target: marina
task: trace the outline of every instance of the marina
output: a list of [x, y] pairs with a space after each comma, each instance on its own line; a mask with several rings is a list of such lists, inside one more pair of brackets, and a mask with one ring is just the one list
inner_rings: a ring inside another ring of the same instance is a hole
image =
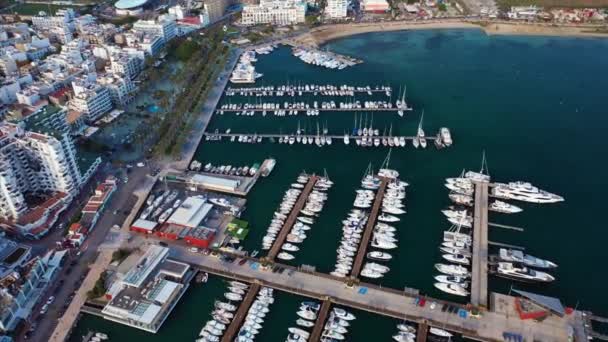
[[293, 85], [288, 84], [284, 85], [273, 85], [253, 87], [227, 87], [224, 93], [225, 96], [232, 97], [232, 96], [279, 97], [287, 96], [292, 97], [307, 95], [322, 96], [330, 96], [335, 97], [337, 96], [352, 97], [356, 95], [367, 95], [371, 96], [375, 94], [383, 94], [389, 98], [393, 92], [392, 87], [386, 85], [364, 86], [335, 85], [327, 84], [320, 85], [318, 84]]
[[[452, 295], [434, 288], [432, 279], [429, 275], [432, 269], [432, 263], [426, 260], [444, 260], [443, 255], [448, 253], [437, 248], [437, 232], [442, 232], [445, 219], [438, 209], [446, 203], [448, 197], [437, 190], [439, 182], [446, 177], [447, 170], [453, 170], [455, 165], [461, 165], [463, 160], [468, 161], [475, 159], [472, 155], [477, 155], [480, 148], [492, 149], [493, 153], [500, 154], [502, 160], [496, 160], [493, 166], [506, 176], [513, 177], [519, 177], [536, 181], [542, 181], [543, 185], [557, 190], [567, 198], [570, 205], [577, 195], [581, 201], [578, 187], [563, 181], [563, 173], [559, 178], [557, 170], [554, 175], [545, 175], [545, 172], [536, 171], [544, 168], [541, 165], [549, 161], [553, 162], [557, 160], [554, 153], [550, 151], [542, 158], [538, 158], [538, 149], [542, 147], [536, 142], [529, 138], [531, 131], [518, 126], [514, 126], [510, 119], [512, 114], [512, 121], [524, 120], [523, 112], [531, 115], [521, 103], [514, 103], [513, 108], [509, 108], [508, 113], [499, 110], [491, 116], [485, 116], [488, 104], [483, 101], [479, 105], [471, 104], [465, 100], [473, 93], [481, 90], [462, 85], [466, 91], [459, 92], [449, 90], [450, 85], [442, 85], [442, 88], [430, 86], [431, 80], [436, 80], [434, 73], [431, 69], [423, 76], [428, 78], [424, 79], [417, 74], [418, 84], [412, 82], [412, 96], [420, 106], [425, 105], [427, 114], [425, 122], [429, 121], [429, 127], [439, 121], [458, 132], [458, 147], [440, 156], [433, 154], [415, 154], [409, 153], [414, 149], [405, 149], [400, 152], [395, 149], [394, 153], [399, 153], [394, 168], [404, 173], [408, 179], [416, 180], [414, 189], [407, 194], [413, 198], [412, 205], [408, 202], [408, 216], [404, 223], [395, 224], [397, 229], [395, 238], [403, 239], [407, 237], [415, 239], [407, 248], [397, 248], [397, 253], [391, 253], [394, 264], [388, 264], [392, 269], [396, 265], [402, 265], [407, 268], [407, 272], [393, 272], [376, 285], [380, 284], [384, 288], [392, 288], [397, 289], [404, 284], [418, 288], [423, 293], [429, 295], [429, 301], [436, 297], [438, 303], [443, 303], [442, 298], [452, 298]], [[263, 138], [263, 142], [270, 142], [273, 138], [275, 143], [271, 145], [260, 146], [255, 144], [228, 144], [232, 136], [228, 135], [217, 141], [212, 148], [210, 143], [199, 151], [198, 160], [210, 162], [215, 165], [228, 164], [243, 166], [251, 165], [250, 160], [253, 156], [260, 158], [271, 154], [280, 161], [280, 168], [273, 172], [272, 177], [277, 186], [265, 183], [250, 194], [253, 199], [248, 198], [248, 206], [251, 211], [243, 214], [254, 223], [256, 227], [262, 227], [261, 232], [253, 232], [249, 239], [243, 243], [247, 250], [259, 249], [261, 239], [264, 232], [264, 227], [270, 219], [275, 206], [269, 204], [278, 201], [282, 194], [281, 189], [285, 189], [293, 180], [294, 176], [305, 168], [313, 168], [318, 169], [327, 167], [328, 171], [334, 176], [339, 174], [339, 178], [334, 189], [336, 198], [347, 198], [344, 202], [349, 202], [336, 208], [327, 208], [323, 215], [327, 220], [327, 224], [320, 221], [319, 228], [324, 229], [330, 225], [332, 229], [324, 230], [323, 238], [327, 243], [319, 243], [320, 239], [314, 236], [309, 236], [310, 242], [315, 247], [304, 246], [298, 253], [298, 264], [314, 265], [319, 273], [326, 275], [332, 268], [333, 260], [326, 262], [322, 261], [335, 258], [335, 243], [339, 243], [340, 236], [339, 225], [351, 203], [347, 199], [352, 197], [353, 189], [358, 186], [360, 175], [352, 176], [348, 173], [358, 173], [370, 160], [377, 162], [379, 157], [375, 157], [373, 149], [361, 150], [354, 151], [341, 142], [345, 136], [339, 134], [331, 136], [334, 148], [321, 150], [311, 149], [286, 149], [279, 144], [279, 139], [283, 137], [283, 144], [288, 144], [291, 136], [295, 139], [297, 134], [274, 134]], [[576, 289], [576, 293], [585, 286], [571, 283], [568, 279], [570, 274], [577, 274], [579, 280], [582, 275], [578, 270], [589, 269], [587, 265], [578, 265], [572, 262], [575, 258], [582, 260], [582, 256], [574, 251], [572, 256], [559, 255], [556, 250], [570, 250], [569, 245], [574, 244], [584, 244], [583, 239], [577, 236], [572, 238], [572, 243], [557, 243], [552, 246], [546, 246], [546, 232], [540, 235], [539, 230], [546, 228], [554, 229], [556, 234], [567, 234], [563, 227], [567, 225], [571, 226], [577, 222], [569, 219], [564, 206], [557, 206], [542, 213], [534, 213], [529, 203], [517, 204], [523, 211], [521, 215], [523, 225], [508, 218], [505, 222], [512, 227], [522, 225], [526, 226], [525, 236], [526, 248], [531, 250], [531, 254], [549, 258], [556, 261], [564, 273], [556, 272], [561, 276], [558, 282], [540, 292], [554, 296], [564, 296], [567, 303], [571, 304], [575, 303], [574, 293], [569, 291], [570, 287]], [[491, 280], [485, 296], [483, 295], [481, 277], [477, 280], [475, 274], [483, 275], [483, 270], [475, 271], [476, 265], [482, 265], [481, 260], [477, 261], [473, 255], [476, 226], [478, 221], [476, 212], [479, 204], [475, 188], [468, 198], [463, 197], [464, 202], [470, 203], [469, 215], [472, 219], [470, 231], [472, 232], [470, 267], [471, 275], [469, 289], [472, 303], [474, 297], [479, 298], [480, 304], [486, 296], [488, 312], [483, 311], [483, 317], [479, 325], [486, 323], [503, 327], [515, 327], [512, 332], [516, 334], [527, 329], [538, 329], [528, 322], [516, 319], [518, 313], [511, 311], [507, 313], [501, 311], [500, 307], [511, 306], [513, 297], [498, 295], [492, 291], [507, 293], [514, 283], [497, 278]], [[262, 121], [257, 114], [258, 120], [233, 116], [225, 117], [214, 115], [213, 121], [207, 134], [212, 136], [215, 129], [224, 132], [228, 126], [237, 132], [251, 132], [246, 134], [234, 134], [234, 143], [242, 136], [247, 135], [248, 139], [258, 141], [257, 136], [254, 132], [268, 132], [268, 127], [272, 127], [275, 131], [279, 131], [280, 127], [277, 120], [270, 120], [267, 126], [257, 121]], [[452, 325], [463, 325], [475, 330], [478, 326], [475, 320], [452, 321], [451, 314], [440, 312], [449, 318], [439, 319], [431, 323], [435, 328], [454, 331]], [[502, 216], [505, 207], [491, 207], [495, 199], [510, 200], [506, 196], [514, 196], [501, 190], [494, 197], [492, 193], [492, 182], [487, 187], [487, 211], [498, 213]], [[262, 57], [256, 66], [265, 74], [264, 83], [285, 84], [286, 77], [282, 74], [272, 79], [265, 79], [271, 77], [268, 66]], [[368, 294], [363, 295], [356, 292], [361, 288], [357, 285], [349, 295], [355, 299], [358, 308], [363, 308], [364, 303], [369, 300]], [[415, 132], [415, 128], [405, 119], [395, 123], [393, 129], [399, 132]], [[293, 73], [298, 75], [294, 84], [301, 83], [314, 83], [325, 84], [333, 81], [319, 76], [318, 80], [312, 79], [307, 80], [297, 74], [297, 67]], [[501, 135], [495, 127], [485, 127], [481, 123], [491, 120], [497, 120], [497, 125], [503, 125], [510, 130], [509, 135]], [[550, 325], [549, 332], [557, 326], [566, 331], [566, 324], [556, 323], [560, 318], [550, 316], [548, 321], [540, 322], [540, 326]], [[341, 120], [337, 115], [329, 118], [331, 126], [340, 131], [339, 127], [346, 127], [351, 119], [344, 119], [341, 125], [335, 124]], [[556, 149], [562, 150], [564, 147], [555, 136], [545, 132], [545, 136], [542, 140], [556, 141]], [[488, 255], [487, 273], [492, 273], [492, 266], [506, 260], [496, 259]], [[507, 321], [489, 321], [487, 316], [508, 315]], [[393, 85], [398, 85], [407, 74], [401, 70], [399, 76], [391, 79]], [[428, 302], [423, 309], [409, 310], [415, 307], [401, 307], [396, 311], [405, 310], [414, 312], [430, 310]], [[517, 86], [509, 81], [504, 81], [501, 75], [489, 72], [496, 79], [500, 79], [516, 90]], [[285, 274], [278, 275], [267, 270], [270, 275], [280, 277], [276, 284], [277, 288], [283, 283]], [[476, 131], [484, 136], [483, 144], [471, 138]], [[512, 246], [517, 243], [509, 237], [499, 244]], [[542, 337], [532, 332], [525, 335], [526, 339], [542, 339]], [[594, 148], [593, 143], [588, 146], [574, 142], [570, 142], [578, 148]], [[501, 229], [501, 235], [491, 238], [503, 240], [503, 234], [510, 234], [510, 230]], [[348, 133], [347, 137], [352, 145], [359, 136]], [[586, 306], [593, 297], [582, 294], [576, 294], [587, 298], [580, 306]], [[502, 330], [491, 336], [501, 341], [504, 337]], [[339, 84], [355, 84], [343, 78], [335, 81]], [[424, 137], [425, 141], [433, 142], [436, 136], [432, 134]], [[352, 340], [368, 340], [373, 337], [366, 335], [357, 339], [354, 335]], [[493, 94], [486, 94], [482, 89], [480, 98], [492, 98]], [[421, 137], [409, 134], [408, 145], [416, 139]], [[486, 250], [489, 255], [493, 244], [487, 240]], [[313, 145], [317, 135], [306, 134], [306, 140], [313, 139]], [[595, 196], [588, 204], [597, 209]], [[520, 143], [527, 140], [531, 145], [530, 150]], [[295, 289], [301, 286], [308, 287], [297, 282], [291, 282]], [[338, 296], [337, 302], [346, 302], [346, 296]], [[544, 110], [552, 105], [545, 103], [538, 105]], [[505, 137], [509, 139], [511, 147], [504, 146]], [[253, 271], [249, 270], [241, 275], [251, 277]], [[461, 331], [461, 333], [474, 335], [473, 331]], [[565, 320], [574, 320], [574, 316], [566, 316]], [[344, 160], [349, 161], [345, 166], [340, 165]], [[583, 223], [589, 224], [586, 218], [581, 218]], [[362, 282], [360, 287], [367, 287], [368, 284]], [[374, 284], [369, 285], [368, 289], [375, 289]], [[383, 115], [378, 115], [378, 122], [382, 120]], [[295, 122], [290, 122], [290, 127], [295, 127]], [[384, 134], [380, 139], [387, 138], [391, 137]], [[385, 94], [380, 91], [372, 96]], [[360, 303], [358, 297], [366, 297]], [[414, 301], [414, 297], [408, 297], [408, 301]], [[418, 323], [424, 323], [424, 319], [418, 319]], [[468, 107], [458, 101], [469, 103]], [[443, 195], [445, 201], [437, 200]], [[563, 106], [573, 111], [574, 107]], [[448, 104], [441, 104], [443, 98]], [[424, 335], [419, 328], [416, 332]], [[487, 221], [487, 226], [492, 227], [491, 223]], [[346, 68], [344, 76], [350, 71]], [[315, 92], [302, 94], [314, 95]], [[587, 285], [593, 289], [596, 285]], [[404, 319], [395, 315], [395, 319]], [[339, 284], [344, 287], [344, 280]], [[461, 298], [454, 297], [456, 302]], [[255, 94], [242, 96], [258, 96]], [[480, 243], [480, 251], [484, 244]], [[520, 283], [516, 283], [515, 287], [519, 287]], [[378, 302], [384, 304], [385, 299]], [[438, 94], [433, 94], [436, 88]], [[283, 126], [282, 132], [287, 132]], [[597, 307], [601, 304], [591, 304]], [[285, 329], [280, 332], [285, 335]], [[548, 126], [555, 127], [549, 122]], [[267, 110], [270, 117], [271, 110]], [[259, 277], [266, 277], [265, 273]], [[562, 335], [555, 340], [566, 336]], [[410, 73], [416, 72], [408, 69]], [[371, 83], [367, 81], [360, 84]], [[362, 91], [360, 95], [366, 96]], [[416, 63], [413, 58], [411, 63]], [[277, 96], [275, 91], [272, 96]], [[455, 194], [450, 194], [451, 199]], [[258, 278], [257, 273], [253, 278]], [[598, 303], [603, 301], [598, 298]], [[293, 275], [299, 276], [299, 272]], [[426, 313], [420, 317], [426, 317]], [[393, 323], [393, 334], [395, 334]], [[366, 256], [371, 252], [367, 251]], [[468, 32], [463, 35], [468, 36]], [[309, 132], [311, 127], [309, 122]], [[291, 96], [286, 94], [282, 96]], [[211, 142], [216, 140], [207, 140]]]

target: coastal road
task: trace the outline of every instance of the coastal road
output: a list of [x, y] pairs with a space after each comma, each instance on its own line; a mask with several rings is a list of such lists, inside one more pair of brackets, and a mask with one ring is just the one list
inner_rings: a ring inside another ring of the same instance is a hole
[[[92, 287], [86, 286], [91, 282], [89, 278], [93, 279], [92, 284], [96, 281], [98, 277], [91, 277], [85, 278], [89, 272], [90, 266], [96, 259], [98, 252], [98, 248], [105, 240], [112, 226], [116, 225], [122, 225], [126, 217], [120, 213], [131, 208], [135, 203], [134, 193], [145, 184], [153, 181], [147, 173], [151, 170], [147, 167], [133, 169], [129, 176], [129, 180], [126, 184], [121, 182], [100, 217], [94, 229], [89, 235], [83, 246], [86, 246], [79, 256], [74, 255], [67, 260], [58, 277], [58, 281], [53, 285], [58, 289], [54, 291], [55, 300], [45, 315], [38, 315], [39, 308], [32, 313], [31, 321], [36, 323], [36, 328], [28, 339], [35, 341], [49, 341], [52, 332], [56, 329], [71, 330], [71, 325], [60, 324], [60, 317], [67, 315], [72, 311], [79, 312], [80, 304], [74, 311], [72, 308], [78, 298], [74, 297], [75, 293], [85, 294]], [[74, 261], [73, 267], [69, 265]], [[115, 210], [118, 214], [114, 215]]]

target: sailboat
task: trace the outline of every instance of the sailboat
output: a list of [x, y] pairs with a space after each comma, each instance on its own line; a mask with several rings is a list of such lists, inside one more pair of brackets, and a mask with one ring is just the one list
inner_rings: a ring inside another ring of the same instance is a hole
[[355, 112], [354, 124], [352, 132], [353, 137], [354, 135], [358, 135], [357, 124], [357, 116]]
[[424, 110], [423, 109], [420, 121], [418, 126], [417, 135], [420, 145], [422, 148], [426, 148], [427, 144], [424, 131], [423, 131], [422, 127], [424, 114]]
[[389, 166], [392, 149], [389, 149], [389, 151], [386, 158], [385, 159], [378, 172], [378, 175], [384, 177], [388, 178], [395, 179], [399, 177], [399, 172], [393, 169], [390, 169]]
[[301, 141], [301, 134], [302, 132], [300, 126], [300, 122], [298, 119], [298, 127], [296, 133], [296, 142], [300, 143]]
[[388, 145], [388, 141], [386, 137], [386, 126], [383, 131], [382, 137], [383, 136], [382, 140], [382, 144], [383, 146], [387, 146]]
[[362, 114], [359, 118], [359, 124], [357, 132], [358, 137], [359, 136], [363, 135], [362, 124], [362, 116], [363, 116]]
[[345, 145], [349, 145], [349, 136], [346, 132], [344, 135], [344, 143]]
[[390, 147], [393, 147], [394, 145], [394, 141], [392, 135], [392, 124], [391, 124], [389, 129], [389, 133], [388, 140], [387, 142]]

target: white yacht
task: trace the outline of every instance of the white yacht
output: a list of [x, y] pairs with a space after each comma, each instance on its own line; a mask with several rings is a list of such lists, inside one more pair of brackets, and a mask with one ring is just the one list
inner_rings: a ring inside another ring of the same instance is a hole
[[499, 276], [526, 282], [550, 282], [556, 279], [553, 276], [547, 273], [530, 269], [525, 266], [518, 266], [512, 263], [508, 262], [498, 262], [497, 275]]
[[370, 259], [383, 261], [387, 261], [392, 259], [392, 257], [389, 253], [377, 251], [372, 251], [367, 253], [367, 257]]
[[447, 293], [460, 296], [466, 296], [470, 293], [467, 290], [460, 286], [461, 285], [446, 283], [438, 282], [434, 284], [435, 287], [440, 290]]
[[564, 201], [563, 197], [541, 190], [527, 182], [511, 182], [507, 184], [501, 183], [496, 183], [492, 189], [492, 193], [495, 197], [519, 200], [522, 201], [536, 203], [554, 203]]
[[442, 256], [445, 260], [458, 264], [464, 265], [468, 265], [470, 264], [470, 260], [467, 256], [460, 254], [443, 254]]
[[470, 273], [469, 272], [465, 267], [457, 265], [439, 264], [435, 264], [435, 268], [440, 272], [445, 274], [450, 275], [465, 277], [469, 277]]
[[429, 330], [430, 333], [434, 335], [444, 337], [448, 337], [448, 338], [453, 336], [453, 334], [445, 330], [439, 328], [433, 327], [432, 326]]
[[469, 206], [473, 206], [473, 199], [471, 196], [457, 193], [450, 193], [449, 196], [450, 200], [458, 204]]
[[548, 269], [557, 267], [557, 264], [547, 260], [542, 259], [526, 254], [519, 250], [501, 248], [499, 251], [499, 258], [504, 261], [511, 262], [521, 263], [527, 266], [532, 267]]
[[496, 200], [489, 205], [489, 210], [502, 213], [518, 213], [524, 210], [519, 207], [502, 201]]
[[382, 214], [378, 216], [378, 220], [382, 222], [386, 222], [390, 223], [391, 222], [396, 222], [401, 220], [399, 218], [395, 216], [382, 213]]
[[291, 254], [286, 252], [282, 252], [278, 254], [277, 257], [278, 258], [282, 260], [292, 260], [296, 257]]
[[304, 319], [302, 319], [301, 318], [296, 320], [296, 324], [303, 327], [308, 328], [314, 326], [315, 323]]
[[449, 275], [438, 275], [433, 278], [437, 281], [437, 282], [449, 284], [454, 284], [459, 285], [464, 288], [467, 288], [469, 283], [467, 279], [462, 277]]

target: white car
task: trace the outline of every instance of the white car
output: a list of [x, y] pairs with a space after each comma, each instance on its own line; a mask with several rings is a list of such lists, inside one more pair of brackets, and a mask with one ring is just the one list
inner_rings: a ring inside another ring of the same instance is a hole
[[50, 296], [47, 301], [46, 304], [48, 305], [52, 304], [55, 299], [55, 297], [54, 296]]
[[48, 310], [49, 304], [45, 304], [41, 309], [40, 311], [40, 315], [44, 315]]
[[140, 168], [145, 166], [145, 164], [141, 162], [140, 162], [136, 164], [138, 168], [139, 167]]
[[199, 251], [199, 249], [195, 247], [192, 247], [188, 250], [193, 253], [198, 253]]

